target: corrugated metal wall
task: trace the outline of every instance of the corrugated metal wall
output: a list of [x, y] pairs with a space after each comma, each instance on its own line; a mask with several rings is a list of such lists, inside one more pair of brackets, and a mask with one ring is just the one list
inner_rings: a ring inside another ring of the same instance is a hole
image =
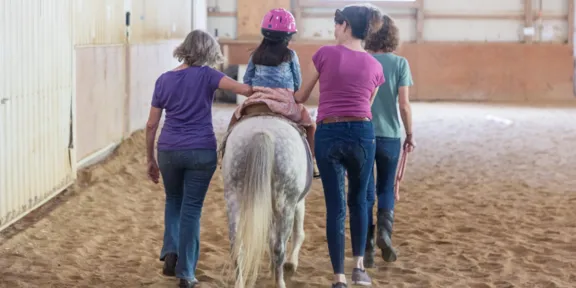
[[0, 6], [0, 121], [0, 230], [10, 223], [36, 207], [66, 187], [73, 181], [75, 173], [75, 156], [70, 150], [73, 95], [73, 39], [72, 0], [45, 1], [29, 0], [2, 0]]
[[143, 43], [169, 39], [183, 39], [191, 31], [192, 15], [192, 0], [172, 0], [168, 1], [162, 0], [133, 0], [131, 6], [131, 32], [130, 43]]
[[118, 44], [125, 43], [125, 16], [124, 1], [120, 0], [74, 0], [74, 12], [75, 22], [74, 45]]
[[[142, 127], [147, 113], [155, 79], [163, 72], [176, 66], [177, 62], [172, 57], [172, 50], [191, 30], [192, 0], [55, 0], [51, 1], [25, 0], [0, 0], [0, 218], [0, 230], [46, 201], [73, 182], [75, 177], [77, 160], [85, 160], [112, 144], [118, 144], [125, 132], [119, 127], [124, 127], [131, 132]], [[132, 10], [131, 43], [129, 48], [125, 36], [125, 10]], [[74, 122], [76, 133], [71, 136], [71, 122]], [[72, 141], [74, 148], [69, 150]]]

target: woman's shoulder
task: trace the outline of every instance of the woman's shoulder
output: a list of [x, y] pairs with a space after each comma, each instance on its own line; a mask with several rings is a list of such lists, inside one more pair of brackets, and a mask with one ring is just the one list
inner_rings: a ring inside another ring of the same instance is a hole
[[385, 65], [388, 67], [400, 67], [408, 65], [408, 61], [405, 57], [398, 55], [394, 53], [375, 53], [377, 54], [373, 54], [373, 58], [377, 60], [380, 64]]
[[381, 60], [382, 59], [380, 59], [374, 55], [367, 53], [366, 54], [366, 62], [367, 60], [369, 64], [375, 67], [379, 67], [380, 68], [383, 64]]
[[336, 51], [338, 49], [338, 45], [323, 45], [325, 46], [321, 46], [317, 51], [317, 53], [322, 52], [327, 52]]
[[318, 61], [321, 59], [331, 58], [334, 55], [341, 53], [342, 52], [338, 50], [338, 46], [336, 45], [324, 45], [326, 46], [322, 46], [314, 53], [313, 58], [314, 61]]
[[187, 79], [196, 79], [193, 81], [202, 81], [199, 79], [205, 79], [220, 78], [226, 75], [222, 72], [209, 66], [191, 66], [183, 69], [176, 69], [165, 72], [158, 77], [157, 83], [164, 83], [164, 85], [170, 85], [171, 83], [178, 82], [183, 77]]
[[403, 56], [399, 55], [395, 53], [388, 53], [390, 57], [394, 59], [400, 65], [404, 65], [408, 64], [408, 59]]

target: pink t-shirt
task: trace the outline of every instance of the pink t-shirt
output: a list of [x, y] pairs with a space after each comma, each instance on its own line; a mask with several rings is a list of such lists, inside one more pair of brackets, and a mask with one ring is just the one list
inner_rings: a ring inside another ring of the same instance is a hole
[[365, 117], [372, 119], [370, 100], [373, 94], [374, 90], [385, 82], [382, 66], [373, 56], [367, 53], [351, 50], [344, 46], [340, 45], [334, 46], [323, 46], [315, 53], [312, 59], [319, 74], [319, 85], [320, 93], [317, 122], [329, 117]]

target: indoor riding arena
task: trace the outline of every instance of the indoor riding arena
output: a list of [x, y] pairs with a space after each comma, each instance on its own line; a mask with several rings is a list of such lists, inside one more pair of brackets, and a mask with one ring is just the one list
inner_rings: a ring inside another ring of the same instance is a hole
[[[410, 91], [416, 149], [409, 154], [395, 214], [393, 241], [399, 260], [386, 264], [377, 253], [375, 268], [368, 269], [373, 287], [576, 288], [576, 101], [574, 79], [574, 0], [385, 0], [375, 1], [273, 0], [52, 0], [0, 0], [0, 287], [177, 287], [177, 280], [162, 275], [162, 262], [158, 260], [164, 233], [164, 188], [148, 179], [144, 130], [157, 77], [179, 65], [171, 54], [191, 30], [202, 29], [217, 37], [226, 60], [218, 69], [241, 82], [252, 50], [260, 43], [260, 20], [269, 9], [282, 7], [291, 10], [299, 29], [290, 46], [298, 54], [302, 67], [310, 66], [312, 56], [321, 46], [334, 44], [334, 11], [349, 4], [372, 3], [392, 17], [400, 28], [401, 45], [396, 53], [408, 59], [415, 84]], [[230, 264], [230, 247], [222, 173], [219, 165], [211, 181], [202, 212], [200, 254], [196, 275], [201, 287], [234, 287], [224, 269]], [[326, 237], [326, 210], [321, 180], [315, 179], [306, 200], [305, 237], [297, 272], [286, 276], [288, 288], [329, 287], [333, 279]], [[244, 97], [217, 90], [212, 115], [217, 138], [222, 139], [233, 111]], [[257, 287], [274, 287], [265, 258]], [[346, 272], [353, 268], [349, 229], [346, 232]], [[317, 86], [307, 104], [311, 111], [317, 108], [319, 92]]]

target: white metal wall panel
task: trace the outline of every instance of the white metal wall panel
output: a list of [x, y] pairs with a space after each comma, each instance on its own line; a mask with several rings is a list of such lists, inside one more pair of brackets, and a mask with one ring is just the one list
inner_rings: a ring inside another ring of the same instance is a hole
[[71, 128], [73, 120], [73, 34], [72, 0], [43, 1], [31, 0], [1, 0], [0, 5], [0, 182], [0, 230], [45, 202], [71, 184], [75, 177], [75, 157], [71, 145]]
[[188, 0], [148, 0], [144, 1], [140, 0], [136, 1], [131, 2], [131, 26], [130, 43], [134, 44], [149, 43], [153, 43], [162, 40], [183, 39], [191, 31], [192, 23], [192, 1]]
[[126, 42], [125, 31], [125, 3], [119, 0], [73, 0], [75, 25], [74, 32], [75, 32], [74, 39], [75, 45], [87, 45], [110, 44], [122, 44]]

